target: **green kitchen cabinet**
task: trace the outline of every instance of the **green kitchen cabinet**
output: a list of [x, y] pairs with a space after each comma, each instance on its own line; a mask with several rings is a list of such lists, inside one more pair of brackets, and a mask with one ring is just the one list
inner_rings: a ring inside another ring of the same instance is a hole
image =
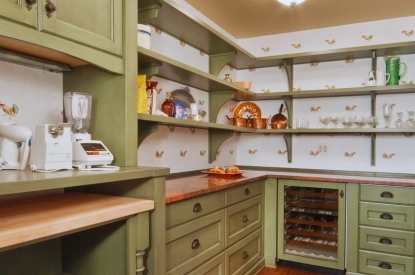
[[414, 270], [415, 258], [414, 250], [415, 244], [415, 235], [414, 218], [415, 204], [413, 198], [415, 188], [407, 187], [388, 186], [364, 184], [350, 184], [348, 188], [348, 210], [349, 214], [348, 223], [348, 251], [347, 274], [350, 275], [362, 274], [379, 275], [396, 274], [407, 275], [413, 275]]
[[91, 0], [87, 1], [81, 0], [62, 1], [56, 0], [48, 0], [42, 3], [41, 31], [49, 33], [70, 40], [121, 56], [122, 54], [123, 24], [123, 1], [109, 0], [105, 1], [99, 0]]
[[0, 19], [1, 17], [16, 21], [20, 23], [28, 26], [33, 28], [37, 28], [37, 10], [38, 4], [34, 1], [8, 0], [0, 0], [0, 7], [1, 5], [0, 14]]
[[176, 274], [222, 274], [226, 275], [247, 274], [256, 274], [265, 264], [264, 255], [263, 227], [264, 219], [264, 181], [260, 180], [233, 187], [228, 189], [207, 194], [172, 203], [166, 204], [166, 273], [171, 275]]

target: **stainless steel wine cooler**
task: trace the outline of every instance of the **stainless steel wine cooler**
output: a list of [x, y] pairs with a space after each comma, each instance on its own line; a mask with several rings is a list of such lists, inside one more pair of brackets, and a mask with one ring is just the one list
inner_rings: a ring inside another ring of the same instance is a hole
[[340, 270], [344, 270], [345, 240], [345, 184], [339, 183], [307, 181], [289, 180], [278, 180], [278, 259]]

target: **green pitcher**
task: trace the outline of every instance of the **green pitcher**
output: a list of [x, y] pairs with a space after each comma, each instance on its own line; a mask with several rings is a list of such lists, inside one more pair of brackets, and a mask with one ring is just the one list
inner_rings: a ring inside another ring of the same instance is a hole
[[384, 59], [386, 63], [386, 73], [390, 74], [390, 77], [386, 84], [387, 85], [399, 85], [399, 81], [404, 77], [407, 71], [407, 67], [405, 63], [404, 62], [400, 62], [400, 57], [396, 56], [388, 56], [384, 58]]

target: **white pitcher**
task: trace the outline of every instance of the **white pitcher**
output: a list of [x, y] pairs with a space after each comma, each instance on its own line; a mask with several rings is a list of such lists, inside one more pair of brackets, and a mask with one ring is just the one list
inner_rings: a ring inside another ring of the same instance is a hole
[[390, 78], [390, 74], [383, 71], [376, 71], [376, 86], [385, 86], [387, 82], [388, 82]]

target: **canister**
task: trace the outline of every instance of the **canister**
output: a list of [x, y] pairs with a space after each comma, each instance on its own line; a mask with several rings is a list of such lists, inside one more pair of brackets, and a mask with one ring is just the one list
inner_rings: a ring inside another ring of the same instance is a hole
[[183, 114], [183, 107], [182, 103], [177, 103], [179, 102], [175, 103], [174, 104], [174, 117], [177, 118], [182, 118]]
[[149, 26], [141, 24], [137, 24], [137, 42], [138, 46], [140, 46], [149, 49], [151, 48], [151, 30]]
[[192, 119], [191, 114], [190, 108], [188, 108], [184, 107], [183, 110], [182, 118], [185, 119]]

